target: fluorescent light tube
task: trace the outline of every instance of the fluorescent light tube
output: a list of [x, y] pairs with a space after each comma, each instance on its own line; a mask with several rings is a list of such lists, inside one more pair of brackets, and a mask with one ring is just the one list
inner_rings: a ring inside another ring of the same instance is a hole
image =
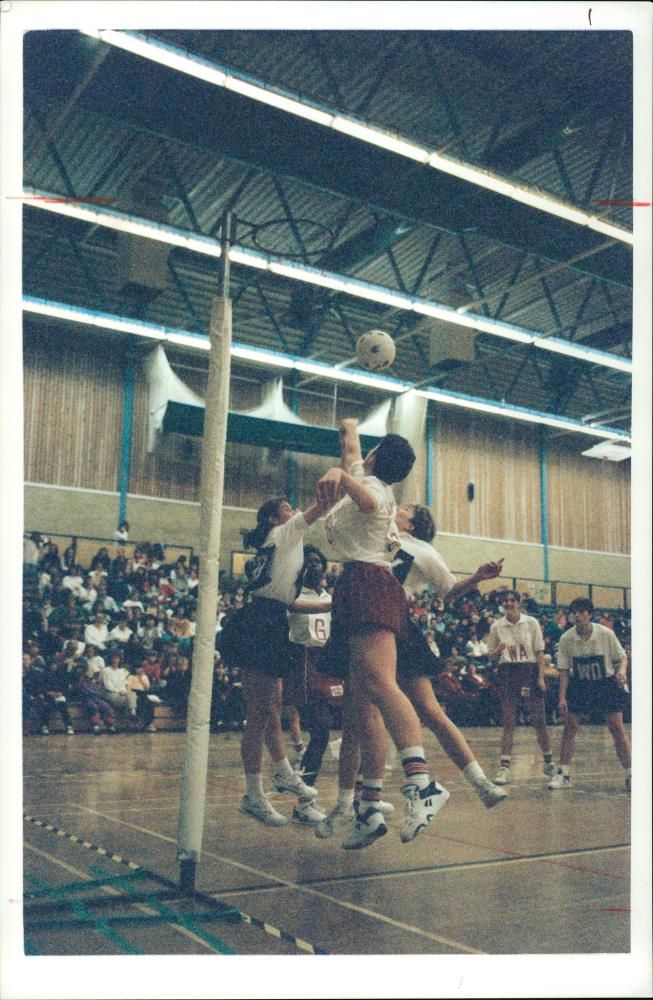
[[[277, 259], [247, 248], [235, 246], [230, 248], [230, 258], [233, 262], [266, 270], [293, 279], [320, 286], [399, 309], [404, 309], [520, 343], [536, 343], [539, 348], [582, 358], [592, 363], [627, 372], [632, 372], [632, 362], [606, 352], [581, 349], [557, 338], [544, 337], [538, 331], [531, 331], [497, 320], [456, 310], [438, 303], [409, 296], [395, 290], [310, 267], [302, 263]], [[222, 253], [218, 240], [207, 237], [197, 236], [187, 231], [96, 207], [92, 208], [73, 201], [69, 202], [48, 193], [28, 191], [23, 196], [33, 206], [67, 216], [177, 246], [216, 258]]]
[[330, 126], [335, 130], [361, 140], [422, 163], [426, 163], [431, 155], [430, 151], [413, 143], [361, 122], [337, 114], [330, 122]]
[[533, 341], [535, 347], [543, 349], [582, 360], [629, 373], [632, 374], [632, 361], [615, 355], [610, 355], [606, 352], [595, 351], [594, 349], [562, 340], [558, 338], [548, 337], [550, 338], [537, 339]]
[[409, 140], [331, 110], [324, 109], [267, 86], [261, 81], [247, 80], [189, 52], [143, 34], [105, 29], [86, 29], [82, 33], [187, 74], [304, 118], [437, 169], [564, 219], [582, 225], [632, 245], [634, 235], [620, 227], [592, 219], [585, 213], [545, 194], [539, 194], [474, 166], [450, 159]]

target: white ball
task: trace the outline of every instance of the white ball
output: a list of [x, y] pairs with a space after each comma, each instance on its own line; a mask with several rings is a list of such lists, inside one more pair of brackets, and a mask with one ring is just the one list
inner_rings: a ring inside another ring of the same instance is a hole
[[361, 366], [371, 371], [380, 372], [389, 368], [395, 360], [396, 351], [394, 342], [388, 334], [381, 330], [371, 330], [361, 336], [357, 341], [356, 354], [358, 362]]

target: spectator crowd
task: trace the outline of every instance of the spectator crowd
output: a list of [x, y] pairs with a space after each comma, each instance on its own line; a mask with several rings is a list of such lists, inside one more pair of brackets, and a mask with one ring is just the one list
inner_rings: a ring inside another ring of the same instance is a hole
[[[185, 721], [191, 679], [199, 581], [199, 558], [182, 556], [168, 563], [163, 545], [144, 543], [135, 546], [131, 555], [126, 555], [128, 525], [123, 521], [111, 547], [100, 546], [87, 567], [79, 564], [73, 545], [61, 554], [56, 544], [37, 532], [25, 537], [23, 561], [23, 726], [26, 733], [48, 734], [52, 718], [58, 713], [68, 735], [75, 733], [70, 705], [79, 705], [92, 732], [155, 731], [155, 705], [166, 704], [180, 724]], [[452, 720], [461, 726], [501, 726], [501, 712], [486, 640], [491, 624], [503, 615], [502, 590], [482, 594], [474, 590], [447, 607], [428, 590], [410, 599], [411, 616], [425, 634], [431, 648], [440, 661], [440, 671], [433, 681], [436, 695]], [[574, 622], [564, 609], [540, 605], [526, 594], [521, 609], [539, 620], [545, 641], [547, 723], [557, 724], [558, 675], [555, 663], [558, 640]], [[242, 730], [247, 723], [239, 669], [227, 670], [216, 650], [210, 726], [213, 732]], [[219, 592], [217, 631], [227, 617], [248, 599], [243, 583], [223, 576]], [[630, 656], [630, 619], [628, 611], [597, 613], [596, 619], [613, 631]], [[324, 580], [327, 591], [332, 591], [337, 570], [331, 569]], [[529, 724], [526, 701], [519, 708], [518, 723]]]

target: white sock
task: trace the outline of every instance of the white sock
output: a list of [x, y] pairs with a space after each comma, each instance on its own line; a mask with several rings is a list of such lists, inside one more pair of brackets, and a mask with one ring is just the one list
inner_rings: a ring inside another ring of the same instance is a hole
[[353, 808], [354, 798], [354, 789], [346, 789], [338, 788], [337, 806], [344, 811], [349, 811]]
[[287, 757], [287, 756], [279, 761], [274, 763], [274, 770], [276, 774], [285, 778], [291, 779], [295, 777], [295, 773]]
[[261, 773], [249, 774], [245, 772], [246, 788], [246, 792], [249, 798], [257, 799], [264, 798], [264, 794], [262, 782], [262, 777]]
[[487, 780], [485, 773], [478, 762], [474, 760], [465, 766], [463, 770], [463, 774], [466, 779], [472, 786], [477, 787]]

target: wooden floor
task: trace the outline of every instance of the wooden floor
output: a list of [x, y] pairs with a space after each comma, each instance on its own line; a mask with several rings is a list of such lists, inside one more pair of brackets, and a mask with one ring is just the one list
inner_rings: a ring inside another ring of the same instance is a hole
[[[630, 801], [607, 729], [587, 726], [580, 731], [571, 789], [549, 792], [531, 729], [518, 728], [508, 800], [489, 812], [429, 735], [425, 737], [428, 758], [452, 797], [431, 827], [408, 846], [400, 843], [402, 769], [388, 771], [384, 796], [396, 804], [388, 835], [363, 851], [342, 851], [338, 839], [319, 840], [309, 828], [268, 828], [238, 813], [243, 788], [238, 735], [211, 735], [203, 853], [197, 871], [195, 897], [180, 892], [175, 847], [185, 733], [29, 737], [24, 740], [24, 796], [25, 954], [42, 956], [185, 955], [297, 956], [326, 953], [333, 956], [619, 956], [630, 951]], [[466, 734], [489, 775], [496, 768], [499, 729], [469, 729]], [[338, 765], [329, 755], [319, 780], [320, 804], [327, 810], [335, 803]], [[273, 804], [290, 817], [293, 799], [274, 794]], [[474, 995], [577, 995], [537, 993], [478, 993]], [[409, 989], [405, 996], [451, 995]], [[551, 732], [557, 750], [560, 729]]]

